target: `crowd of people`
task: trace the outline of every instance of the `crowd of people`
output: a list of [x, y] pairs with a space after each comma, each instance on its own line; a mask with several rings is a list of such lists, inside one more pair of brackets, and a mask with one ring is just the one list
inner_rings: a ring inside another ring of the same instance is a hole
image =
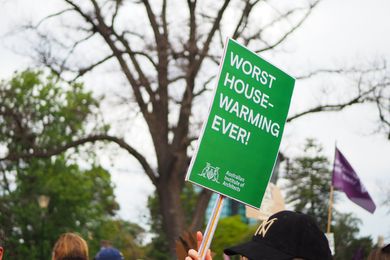
[[[89, 260], [89, 251], [87, 242], [77, 233], [68, 232], [61, 235], [60, 236], [54, 245], [52, 251], [52, 260]], [[111, 246], [111, 244], [107, 241], [102, 241], [101, 248], [97, 254], [95, 255], [94, 260], [123, 260], [124, 258], [121, 252], [117, 249]], [[4, 245], [5, 240], [3, 232], [0, 229], [0, 260], [3, 260], [4, 250], [5, 252]]]
[[[305, 214], [285, 210], [274, 214], [260, 224], [251, 241], [241, 244], [229, 247], [224, 250], [225, 256], [239, 255], [241, 260], [331, 260], [332, 256], [327, 238], [312, 218]], [[89, 260], [89, 252], [87, 242], [79, 235], [75, 233], [64, 233], [59, 237], [54, 246], [52, 252], [52, 260]], [[102, 241], [101, 248], [99, 252], [95, 255], [94, 260], [123, 260], [124, 258], [121, 252], [117, 249], [113, 247], [106, 241]], [[376, 248], [368, 255], [368, 260], [390, 260], [390, 244], [386, 246]], [[190, 249], [185, 260], [200, 260], [201, 256], [196, 249]], [[0, 230], [0, 260], [3, 260], [4, 248], [4, 237]], [[197, 231], [197, 235], [198, 249], [202, 241], [202, 233]], [[212, 260], [212, 256], [210, 250], [208, 250], [205, 257], [206, 260]]]
[[[89, 252], [87, 242], [78, 234], [69, 232], [61, 235], [56, 242], [53, 248], [52, 253], [52, 260], [89, 260]], [[93, 259], [96, 260], [123, 260], [124, 258], [121, 252], [107, 243], [102, 243], [102, 246], [100, 250]], [[0, 233], [0, 260], [3, 260], [3, 255], [4, 251], [3, 244], [4, 242], [2, 233]]]

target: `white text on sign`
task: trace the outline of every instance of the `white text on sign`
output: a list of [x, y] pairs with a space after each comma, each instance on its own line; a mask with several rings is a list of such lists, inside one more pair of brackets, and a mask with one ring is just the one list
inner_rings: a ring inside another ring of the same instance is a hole
[[[219, 94], [219, 108], [254, 126], [278, 139], [280, 131], [280, 127], [279, 123], [274, 121], [252, 106], [239, 100], [235, 94], [243, 97], [251, 103], [255, 104], [263, 111], [274, 108], [274, 104], [270, 102], [270, 96], [265, 91], [269, 92], [276, 80], [275, 76], [263, 69], [231, 51], [230, 54], [230, 67], [242, 72], [240, 76], [233, 75], [234, 73], [227, 72], [222, 77], [223, 87], [232, 91]], [[243, 127], [239, 121], [233, 123], [226, 119], [220, 115], [215, 115], [211, 125], [211, 129], [220, 133], [247, 146], [252, 132]], [[258, 84], [252, 82], [251, 86], [246, 80], [244, 75], [248, 76], [255, 80]]]

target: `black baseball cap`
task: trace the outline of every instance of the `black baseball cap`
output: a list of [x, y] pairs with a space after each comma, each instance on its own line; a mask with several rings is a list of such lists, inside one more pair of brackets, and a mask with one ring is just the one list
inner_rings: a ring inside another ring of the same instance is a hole
[[227, 255], [241, 255], [253, 260], [286, 260], [294, 258], [302, 258], [306, 260], [328, 260], [332, 259], [331, 253], [327, 239], [324, 234], [319, 228], [314, 219], [307, 215], [291, 211], [281, 211], [271, 216], [260, 225], [252, 239], [252, 241], [225, 249], [224, 252]]

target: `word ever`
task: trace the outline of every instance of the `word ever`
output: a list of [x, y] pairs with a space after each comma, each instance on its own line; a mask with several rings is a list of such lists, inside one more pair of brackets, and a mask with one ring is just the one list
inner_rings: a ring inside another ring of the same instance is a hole
[[251, 133], [245, 129], [231, 122], [229, 122], [223, 118], [215, 114], [211, 128], [216, 131], [228, 136], [228, 137], [233, 139], [243, 144], [247, 145], [249, 140], [250, 136]]

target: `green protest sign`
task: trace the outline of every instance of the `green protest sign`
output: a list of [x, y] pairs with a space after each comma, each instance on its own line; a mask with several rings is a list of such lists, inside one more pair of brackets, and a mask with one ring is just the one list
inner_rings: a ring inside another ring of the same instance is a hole
[[202, 133], [199, 139], [198, 148], [192, 159], [186, 178], [187, 180], [253, 207], [259, 208], [276, 160], [289, 107], [294, 85], [295, 79], [230, 38], [227, 43], [222, 61], [217, 85], [207, 121], [204, 125]]

